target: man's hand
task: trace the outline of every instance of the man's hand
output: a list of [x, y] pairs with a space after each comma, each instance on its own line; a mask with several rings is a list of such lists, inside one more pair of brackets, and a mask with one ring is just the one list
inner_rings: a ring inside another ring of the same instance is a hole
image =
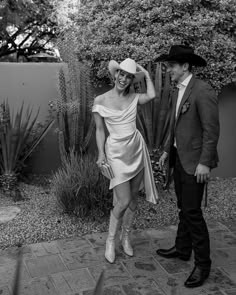
[[159, 160], [159, 165], [160, 169], [163, 169], [165, 163], [168, 156], [168, 153], [164, 151], [161, 156]]
[[200, 183], [208, 182], [208, 181], [210, 177], [210, 169], [209, 167], [199, 163], [197, 167], [194, 175], [197, 177], [197, 182]]

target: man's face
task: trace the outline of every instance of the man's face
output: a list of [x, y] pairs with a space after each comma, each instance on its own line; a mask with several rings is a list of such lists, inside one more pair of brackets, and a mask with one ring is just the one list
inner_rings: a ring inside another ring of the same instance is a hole
[[182, 65], [176, 62], [167, 62], [166, 64], [167, 68], [167, 72], [171, 73], [170, 74], [171, 80], [177, 82], [181, 82], [183, 79], [186, 72], [186, 64], [184, 64]]

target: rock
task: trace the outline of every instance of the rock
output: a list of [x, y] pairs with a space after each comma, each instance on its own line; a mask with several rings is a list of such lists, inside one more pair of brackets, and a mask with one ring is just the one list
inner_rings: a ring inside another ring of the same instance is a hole
[[19, 207], [13, 206], [6, 206], [4, 207], [0, 207], [0, 223], [4, 223], [9, 221], [15, 218], [18, 213], [20, 213], [21, 209]]

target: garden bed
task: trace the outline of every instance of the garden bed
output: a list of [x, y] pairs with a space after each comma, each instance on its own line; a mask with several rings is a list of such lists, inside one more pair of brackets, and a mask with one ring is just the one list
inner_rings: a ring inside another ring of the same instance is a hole
[[[50, 185], [50, 177], [32, 177], [26, 182], [20, 182], [20, 189], [25, 198], [21, 201], [15, 202], [8, 197], [1, 193], [0, 196], [0, 206], [4, 206], [11, 205], [20, 207], [21, 211], [14, 219], [6, 223], [0, 224], [0, 249], [3, 249], [20, 244], [27, 244], [79, 236], [94, 232], [103, 232], [108, 230], [108, 216], [95, 216], [84, 218], [73, 217], [63, 213], [58, 204]], [[207, 220], [221, 222], [229, 226], [235, 222], [236, 218], [236, 178], [230, 178], [226, 179], [218, 178], [210, 180], [208, 192], [208, 207], [203, 210]], [[144, 229], [145, 228], [154, 228], [177, 223], [177, 211], [173, 188], [171, 188], [170, 193], [163, 192], [157, 205], [150, 204], [144, 200], [143, 196], [139, 196], [139, 206], [134, 225], [134, 228]]]

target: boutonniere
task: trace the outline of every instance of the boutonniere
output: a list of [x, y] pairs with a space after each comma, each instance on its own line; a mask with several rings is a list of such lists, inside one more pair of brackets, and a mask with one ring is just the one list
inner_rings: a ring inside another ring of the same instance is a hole
[[186, 113], [190, 106], [190, 102], [188, 101], [186, 101], [183, 105], [181, 111], [182, 114]]

